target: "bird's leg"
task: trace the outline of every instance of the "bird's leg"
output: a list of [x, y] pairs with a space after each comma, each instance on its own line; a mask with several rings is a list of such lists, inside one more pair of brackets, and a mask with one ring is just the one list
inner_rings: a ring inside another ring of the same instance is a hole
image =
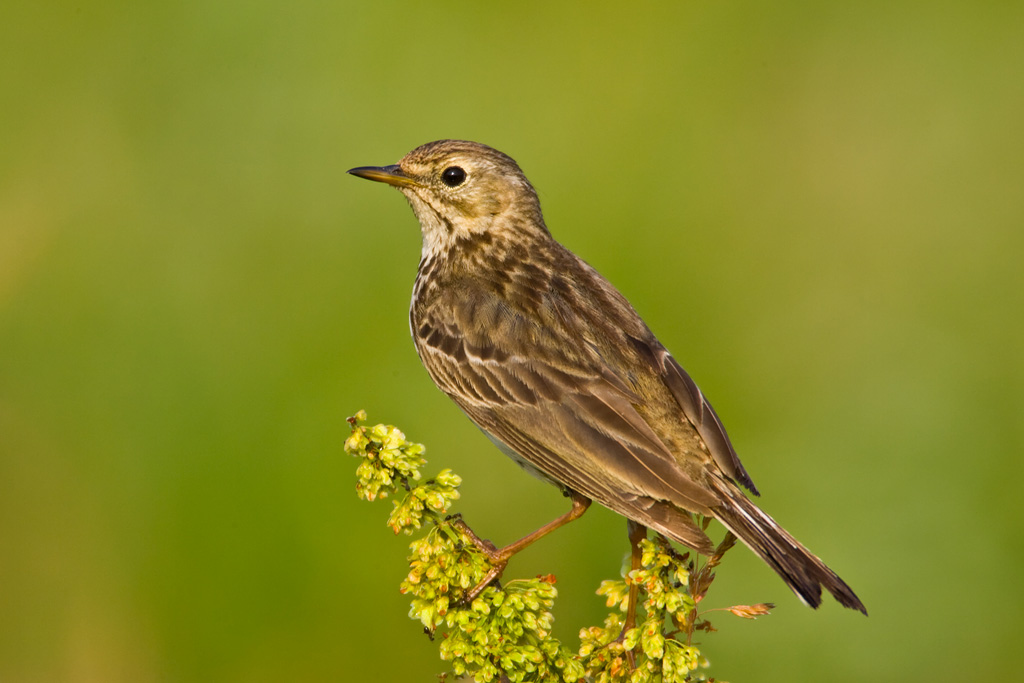
[[[641, 541], [647, 538], [647, 527], [631, 520], [627, 520], [627, 527], [631, 550], [631, 572], [640, 569], [642, 556]], [[636, 620], [637, 601], [639, 596], [639, 585], [631, 580], [628, 600], [627, 615], [621, 632], [617, 640], [622, 643], [627, 632], [635, 626]], [[635, 659], [632, 651], [626, 651], [625, 655], [631, 671], [635, 668]]]
[[500, 576], [511, 557], [544, 536], [581, 517], [591, 504], [591, 500], [571, 491], [567, 494], [572, 500], [572, 507], [569, 511], [531, 533], [512, 543], [501, 548], [497, 548], [489, 541], [478, 537], [461, 518], [451, 522], [457, 528], [487, 557], [492, 568], [485, 576], [466, 596], [466, 601], [471, 602], [493, 581]]

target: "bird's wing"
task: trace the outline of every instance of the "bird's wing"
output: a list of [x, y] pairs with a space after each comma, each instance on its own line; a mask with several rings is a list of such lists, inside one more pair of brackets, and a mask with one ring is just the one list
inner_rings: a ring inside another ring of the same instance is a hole
[[695, 428], [703, 440], [718, 466], [731, 478], [745, 487], [755, 495], [760, 495], [757, 489], [735, 451], [721, 421], [706, 398], [689, 375], [666, 349], [658, 343], [653, 344], [637, 341], [636, 346], [643, 346], [650, 363], [657, 369], [662, 380], [669, 389], [682, 409], [686, 417]]
[[716, 494], [689, 474], [637, 409], [643, 401], [629, 382], [603, 362], [595, 350], [595, 331], [579, 320], [575, 329], [562, 323], [563, 305], [556, 299], [544, 305], [542, 315], [529, 315], [513, 309], [505, 298], [488, 293], [486, 287], [451, 288], [446, 294], [443, 307], [423, 305], [415, 312], [413, 332], [420, 356], [433, 379], [483, 430], [546, 477], [633, 518], [658, 528], [656, 516], [669, 516], [680, 529], [669, 535], [704, 549], [707, 538], [696, 528], [683, 530], [677, 508], [706, 514], [717, 501]]

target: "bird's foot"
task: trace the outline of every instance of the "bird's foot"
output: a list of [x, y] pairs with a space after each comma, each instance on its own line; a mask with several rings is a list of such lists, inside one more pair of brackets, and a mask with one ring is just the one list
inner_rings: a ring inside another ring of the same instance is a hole
[[452, 525], [461, 532], [463, 536], [469, 540], [479, 551], [487, 557], [489, 563], [494, 566], [507, 564], [509, 558], [512, 553], [506, 553], [508, 548], [499, 549], [489, 540], [480, 538], [468, 525], [460, 516], [450, 519]]
[[507, 560], [506, 562], [492, 567], [492, 568], [479, 583], [466, 593], [464, 600], [466, 604], [472, 603], [487, 587], [493, 583], [500, 589], [499, 579], [507, 564]]
[[509, 552], [509, 547], [499, 549], [489, 540], [481, 538], [459, 517], [451, 520], [453, 526], [479, 550], [486, 557], [491, 568], [480, 582], [464, 595], [463, 601], [468, 604], [477, 598], [487, 586], [497, 582], [506, 567], [513, 552]]
[[451, 520], [452, 526], [459, 530], [487, 558], [491, 568], [480, 583], [467, 594], [466, 601], [471, 603], [490, 584], [500, 577], [511, 557], [540, 538], [581, 516], [591, 504], [591, 500], [573, 492], [569, 495], [572, 499], [572, 508], [564, 514], [533, 532], [502, 548], [498, 548], [491, 542], [476, 535], [461, 518]]

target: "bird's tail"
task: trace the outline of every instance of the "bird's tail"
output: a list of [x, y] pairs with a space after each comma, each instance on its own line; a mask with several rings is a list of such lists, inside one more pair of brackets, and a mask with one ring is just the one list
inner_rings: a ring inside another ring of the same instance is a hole
[[847, 584], [768, 515], [761, 510], [730, 482], [722, 482], [719, 488], [724, 500], [723, 504], [713, 509], [715, 517], [777, 572], [794, 593], [807, 605], [816, 608], [821, 604], [821, 590], [822, 586], [830, 592], [841, 605], [867, 614], [866, 608]]

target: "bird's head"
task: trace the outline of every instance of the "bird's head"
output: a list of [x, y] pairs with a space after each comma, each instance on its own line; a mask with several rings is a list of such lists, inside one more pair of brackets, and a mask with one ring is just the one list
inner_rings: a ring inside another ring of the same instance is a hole
[[536, 192], [513, 159], [499, 151], [479, 143], [455, 140], [442, 140], [425, 144], [411, 151], [395, 165], [379, 167], [358, 167], [347, 171], [354, 175], [394, 186], [407, 197], [421, 225], [425, 255], [447, 250], [460, 242], [503, 236], [515, 238], [538, 230], [546, 234]]

